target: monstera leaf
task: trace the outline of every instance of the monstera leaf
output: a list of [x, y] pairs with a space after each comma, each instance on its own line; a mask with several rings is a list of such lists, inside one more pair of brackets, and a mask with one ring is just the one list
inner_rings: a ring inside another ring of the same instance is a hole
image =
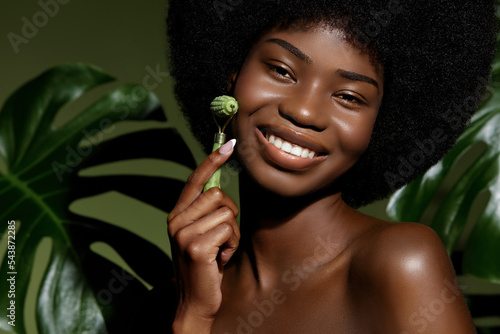
[[[3, 330], [20, 333], [26, 333], [25, 313], [26, 296], [38, 246], [45, 239], [50, 239], [50, 255], [37, 296], [37, 324], [39, 333], [125, 333], [134, 311], [133, 305], [139, 303], [148, 291], [143, 281], [154, 287], [163, 284], [173, 276], [170, 259], [160, 248], [126, 229], [92, 218], [72, 213], [67, 207], [75, 199], [113, 191], [117, 191], [166, 212], [170, 210], [183, 184], [177, 175], [171, 178], [147, 175], [107, 175], [88, 177], [78, 176], [79, 170], [120, 160], [143, 159], [161, 159], [171, 166], [183, 166], [188, 172], [195, 164], [180, 136], [169, 127], [154, 95], [139, 85], [123, 85], [107, 94], [72, 119], [60, 126], [54, 127], [54, 119], [61, 107], [71, 107], [71, 102], [93, 88], [112, 81], [113, 77], [92, 66], [81, 64], [71, 64], [50, 69], [22, 87], [7, 100], [0, 113], [0, 155], [4, 163], [0, 174], [0, 231], [12, 252], [6, 252], [0, 268], [0, 279], [5, 287], [0, 295], [0, 326]], [[165, 127], [128, 134], [100, 143], [100, 136], [116, 122], [149, 117]], [[98, 242], [105, 243], [120, 255], [132, 269], [135, 275], [92, 251], [90, 246]], [[169, 142], [170, 150], [157, 150], [151, 143]], [[6, 280], [13, 277], [15, 296], [8, 294]], [[15, 302], [15, 319], [8, 309]], [[160, 195], [153, 189], [161, 189], [165, 194]]]
[[[495, 283], [500, 283], [500, 125], [500, 53], [497, 53], [493, 66], [492, 82], [485, 100], [475, 114], [466, 130], [445, 157], [422, 176], [396, 192], [391, 198], [387, 207], [387, 214], [396, 221], [410, 221], [419, 222], [429, 225], [437, 232], [453, 261], [457, 275], [467, 275], [487, 280], [492, 291]], [[500, 315], [500, 296], [496, 293], [470, 293], [465, 289], [464, 294], [472, 316], [476, 322], [480, 319], [497, 319]], [[498, 320], [493, 323], [488, 322], [476, 327], [478, 334], [500, 333], [500, 328]], [[478, 211], [479, 203], [483, 203], [484, 207], [477, 219], [470, 213]], [[437, 208], [433, 201], [437, 200]]]
[[397, 221], [419, 221], [423, 213], [440, 188], [447, 175], [460, 163], [465, 163], [461, 159], [468, 151], [481, 145], [486, 146], [477, 160], [472, 163], [446, 194], [429, 225], [437, 232], [449, 253], [453, 252], [466, 227], [471, 209], [477, 196], [485, 192], [490, 193], [484, 210], [474, 226], [463, 251], [463, 258], [462, 267], [463, 273], [485, 279], [500, 284], [500, 205], [500, 168], [499, 164], [500, 148], [500, 56], [497, 56], [494, 65], [493, 78], [490, 89], [489, 97], [476, 112], [466, 130], [448, 154], [424, 175], [398, 191], [392, 197], [387, 208], [388, 214]]

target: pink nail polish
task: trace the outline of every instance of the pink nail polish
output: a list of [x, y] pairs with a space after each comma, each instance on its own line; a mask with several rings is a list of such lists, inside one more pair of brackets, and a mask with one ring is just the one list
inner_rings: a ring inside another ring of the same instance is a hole
[[236, 141], [236, 139], [231, 139], [226, 143], [219, 149], [219, 153], [224, 154], [228, 153], [230, 151], [234, 148]]

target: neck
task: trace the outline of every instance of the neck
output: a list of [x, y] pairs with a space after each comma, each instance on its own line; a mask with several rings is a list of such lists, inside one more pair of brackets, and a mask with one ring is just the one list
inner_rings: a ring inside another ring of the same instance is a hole
[[342, 201], [340, 193], [325, 193], [320, 192], [314, 195], [297, 198], [284, 198], [259, 187], [256, 183], [243, 176], [240, 177], [241, 229], [240, 253], [241, 257], [241, 270], [251, 270], [254, 277], [261, 288], [275, 285], [285, 272], [309, 259], [319, 252], [328, 256], [323, 256], [325, 261], [341, 251], [349, 229], [345, 229], [344, 216], [351, 209]]

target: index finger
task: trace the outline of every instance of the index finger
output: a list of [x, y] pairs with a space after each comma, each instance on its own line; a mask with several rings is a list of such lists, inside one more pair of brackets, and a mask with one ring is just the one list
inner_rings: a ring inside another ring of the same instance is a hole
[[181, 212], [191, 204], [201, 193], [205, 184], [218, 168], [222, 166], [227, 160], [231, 156], [236, 140], [232, 139], [226, 143], [217, 150], [210, 154], [195, 170], [189, 177], [180, 195], [176, 205], [172, 212], [170, 214], [173, 218], [179, 212]]

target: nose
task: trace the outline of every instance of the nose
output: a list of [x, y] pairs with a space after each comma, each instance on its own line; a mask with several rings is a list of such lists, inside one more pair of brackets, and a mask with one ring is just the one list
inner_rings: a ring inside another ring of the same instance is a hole
[[319, 132], [325, 130], [327, 126], [327, 117], [328, 117], [326, 109], [330, 101], [327, 101], [323, 98], [318, 85], [311, 84], [313, 85], [298, 85], [286, 96], [284, 96], [280, 104], [279, 109], [280, 116], [291, 122], [297, 126], [304, 128], [309, 128]]

